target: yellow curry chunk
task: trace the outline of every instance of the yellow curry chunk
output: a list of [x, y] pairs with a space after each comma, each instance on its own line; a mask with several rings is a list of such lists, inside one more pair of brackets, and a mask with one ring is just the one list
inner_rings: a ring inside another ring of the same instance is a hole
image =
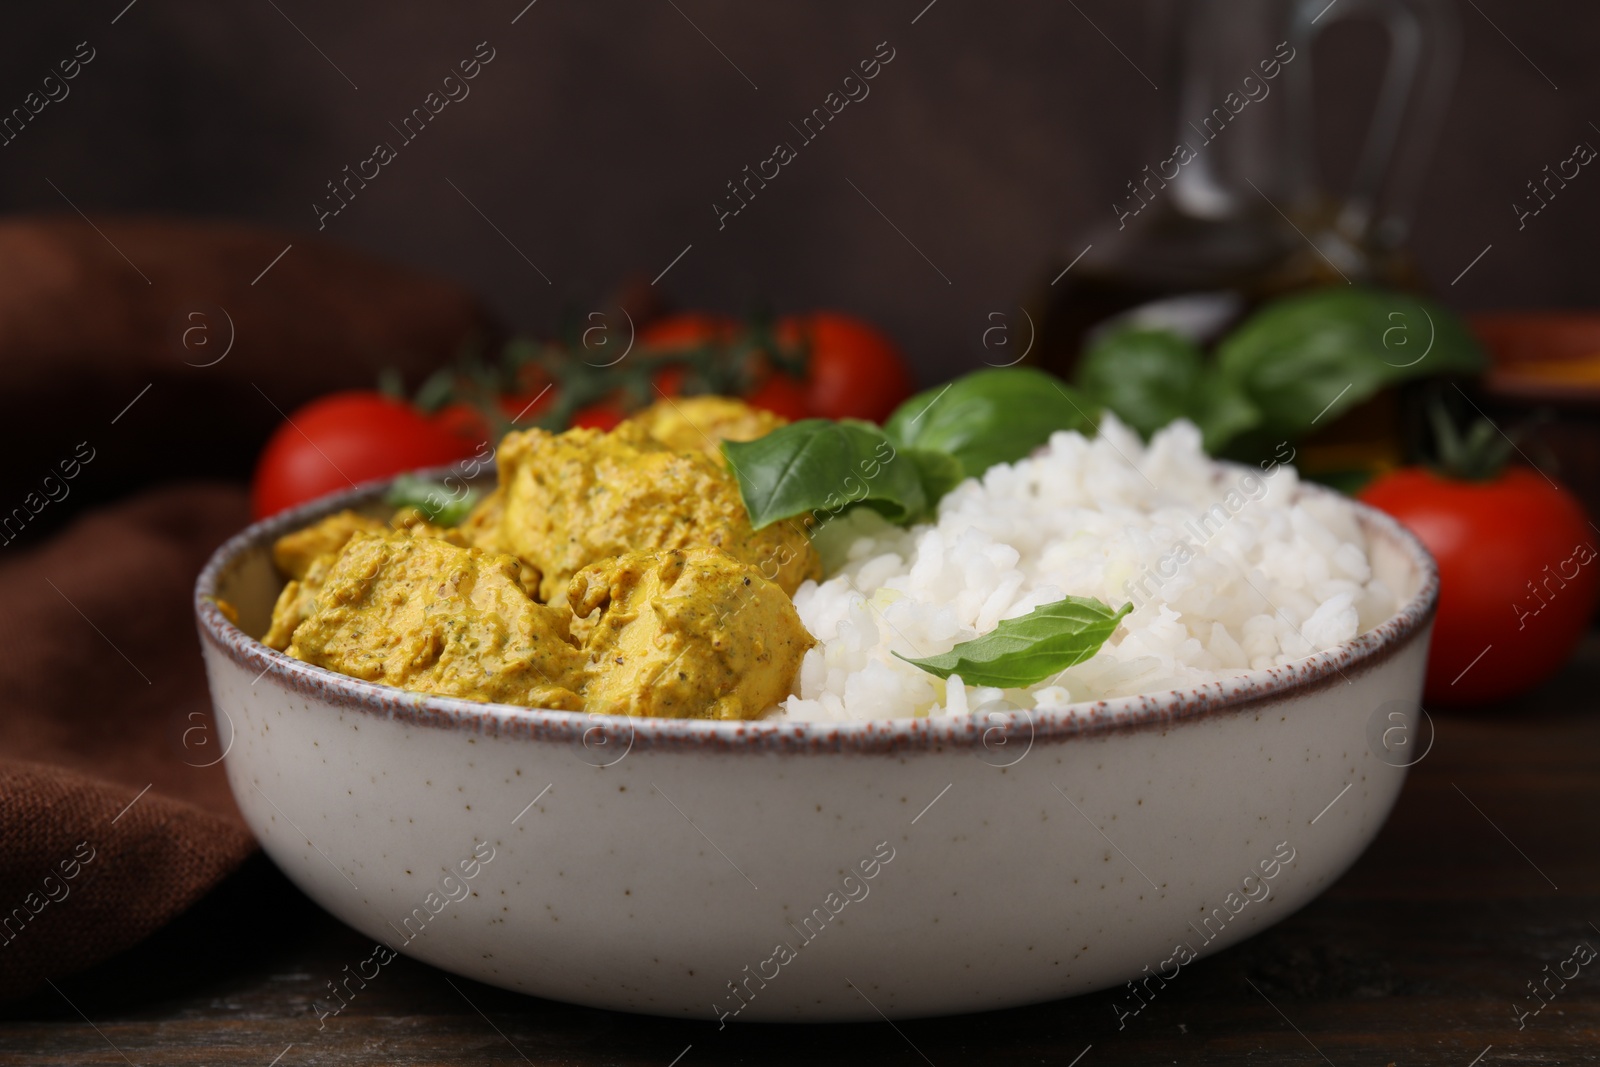
[[384, 535], [392, 530], [415, 537], [439, 538], [462, 544], [456, 530], [431, 525], [416, 508], [401, 508], [387, 526], [379, 520], [347, 510], [326, 517], [309, 527], [281, 537], [274, 542], [272, 553], [275, 565], [290, 579], [276, 602], [269, 631], [262, 639], [262, 643], [280, 651], [288, 649], [294, 629], [315, 609], [317, 594], [325, 577], [349, 541], [357, 534]]
[[356, 532], [383, 533], [388, 527], [381, 521], [347, 509], [328, 516], [303, 529], [280, 537], [274, 543], [272, 550], [273, 561], [279, 570], [288, 577], [296, 580], [305, 578], [313, 563], [320, 557], [337, 555]]
[[788, 598], [803, 580], [821, 575], [821, 564], [801, 523], [786, 521], [755, 532], [717, 444], [761, 437], [786, 421], [727, 397], [664, 400], [607, 433], [579, 428], [559, 435], [537, 430], [509, 434], [499, 445], [499, 484], [459, 528], [440, 528], [415, 508], [402, 508], [388, 523], [347, 509], [275, 542], [272, 558], [287, 579], [262, 642], [296, 658], [350, 676], [417, 692], [535, 707], [647, 716], [755, 719], [790, 694], [804, 652], [814, 644]]
[[784, 590], [763, 577], [759, 569], [718, 550], [702, 548], [653, 554], [628, 554], [596, 562], [573, 576], [568, 596], [575, 611], [586, 616], [598, 612], [587, 634], [584, 706], [589, 712], [677, 718], [754, 719], [789, 695], [804, 653], [814, 644]]
[[288, 655], [350, 676], [410, 690], [475, 700], [576, 711], [583, 704], [575, 689], [582, 683], [584, 656], [568, 639], [569, 613], [533, 602], [518, 582], [519, 564], [514, 558], [458, 547], [443, 540], [397, 534], [381, 537], [363, 534], [353, 537], [323, 577], [303, 620], [293, 627]]
[[699, 548], [719, 548], [792, 594], [805, 579], [821, 577], [821, 562], [799, 522], [783, 522], [753, 531], [735, 479], [703, 451], [678, 452], [648, 438], [578, 428], [558, 435], [535, 429], [506, 435], [499, 447], [499, 483], [459, 529], [466, 541], [487, 551], [510, 553], [541, 575], [537, 597], [548, 604], [565, 604], [569, 582], [580, 569], [599, 560], [632, 552], [658, 552]]
[[331, 553], [312, 558], [301, 578], [288, 581], [275, 603], [268, 632], [261, 639], [263, 644], [280, 651], [288, 650], [295, 629], [316, 609], [318, 593], [325, 578], [339, 557]]
[[678, 398], [665, 398], [620, 423], [612, 433], [626, 440], [637, 442], [643, 439], [653, 439], [673, 451], [688, 452], [702, 451], [721, 464], [726, 464], [719, 445], [724, 440], [743, 442], [757, 439], [786, 424], [787, 420], [771, 412], [753, 407], [735, 398], [708, 395]]
[[437, 525], [431, 522], [420, 509], [413, 506], [405, 506], [394, 512], [388, 525], [391, 529], [411, 536], [442, 539], [462, 547], [468, 547], [456, 529]]

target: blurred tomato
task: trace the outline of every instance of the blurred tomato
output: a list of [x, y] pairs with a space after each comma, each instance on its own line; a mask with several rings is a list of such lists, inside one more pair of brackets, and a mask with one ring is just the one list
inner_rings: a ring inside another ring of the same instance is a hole
[[726, 316], [702, 312], [685, 312], [667, 316], [653, 321], [639, 332], [638, 340], [640, 347], [662, 351], [681, 351], [731, 339], [738, 330], [738, 322]]
[[488, 441], [492, 444], [492, 432], [489, 422], [481, 411], [469, 404], [457, 402], [448, 404], [433, 416], [434, 424], [454, 435], [477, 442]]
[[1581, 506], [1571, 494], [1528, 468], [1509, 468], [1487, 481], [1468, 481], [1445, 477], [1424, 468], [1409, 468], [1384, 476], [1361, 493], [1361, 499], [1395, 516], [1422, 540], [1438, 562], [1441, 591], [1427, 668], [1426, 699], [1443, 705], [1494, 701], [1528, 690], [1554, 673], [1566, 661], [1591, 620], [1600, 596], [1600, 560], [1596, 560], [1595, 535]]
[[[703, 312], [683, 312], [655, 320], [639, 332], [639, 345], [647, 358], [686, 352], [699, 348], [732, 340], [739, 331], [739, 323], [726, 316]], [[650, 397], [651, 403], [660, 397], [681, 395], [688, 373], [688, 367], [682, 363], [672, 363], [651, 374], [655, 395]]]
[[657, 393], [649, 399], [652, 403], [661, 396], [671, 397], [680, 395], [688, 373], [687, 368], [681, 364], [673, 364], [652, 374], [652, 384]]
[[605, 402], [582, 408], [575, 412], [569, 424], [570, 428], [585, 428], [609, 431], [613, 429], [627, 417], [627, 413], [614, 402]]
[[258, 460], [252, 487], [252, 513], [258, 518], [358, 483], [425, 467], [443, 465], [473, 455], [482, 439], [466, 429], [457, 410], [440, 417], [430, 417], [412, 406], [374, 391], [347, 391], [320, 398], [292, 412], [269, 439]]
[[[882, 422], [915, 388], [904, 354], [882, 331], [859, 319], [831, 311], [784, 318], [776, 324], [775, 339], [787, 350], [800, 351], [802, 344], [809, 357], [803, 379], [783, 372], [758, 353], [744, 356], [751, 361], [745, 372], [755, 383], [744, 398], [753, 405], [794, 420], [817, 416], [832, 418], [861, 418]], [[706, 312], [683, 312], [651, 322], [638, 333], [639, 350], [646, 361], [736, 341], [744, 327], [732, 317]], [[668, 363], [649, 373], [656, 395], [680, 396], [691, 371], [682, 363]], [[623, 416], [619, 407], [609, 402], [583, 410], [573, 424], [608, 428]]]
[[904, 354], [890, 338], [875, 327], [859, 319], [839, 313], [826, 311], [781, 319], [777, 327], [777, 340], [786, 347], [806, 343], [809, 351], [806, 385], [810, 414], [832, 419], [859, 418], [882, 423], [916, 387]]
[[751, 406], [770, 411], [790, 421], [797, 421], [812, 417], [809, 388], [805, 382], [786, 374], [774, 372], [768, 375], [764, 381], [749, 393], [745, 399]]
[[501, 395], [496, 402], [503, 415], [513, 423], [522, 424], [535, 419], [555, 402], [556, 392], [553, 386], [547, 386], [532, 392]]

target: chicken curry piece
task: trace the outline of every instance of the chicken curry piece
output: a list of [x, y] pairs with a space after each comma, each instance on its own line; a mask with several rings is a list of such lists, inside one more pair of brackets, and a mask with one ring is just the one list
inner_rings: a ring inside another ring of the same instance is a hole
[[305, 579], [319, 559], [336, 556], [356, 533], [382, 534], [389, 528], [379, 520], [348, 509], [329, 516], [306, 528], [278, 538], [272, 548], [273, 560], [279, 571], [294, 580]]
[[393, 531], [415, 537], [438, 538], [460, 543], [456, 532], [431, 524], [414, 508], [402, 508], [389, 523], [347, 509], [326, 517], [311, 526], [279, 538], [273, 545], [272, 556], [277, 568], [290, 579], [282, 591], [274, 608], [270, 629], [260, 640], [269, 647], [282, 651], [287, 650], [295, 628], [315, 610], [318, 593], [330, 570], [347, 544], [357, 535], [383, 535]]
[[279, 597], [264, 643], [297, 658], [344, 674], [419, 692], [544, 708], [650, 716], [751, 720], [788, 695], [805, 651], [814, 644], [788, 598], [801, 581], [820, 576], [820, 562], [802, 527], [785, 523], [754, 532], [733, 479], [714, 456], [715, 441], [765, 434], [783, 421], [726, 398], [693, 398], [654, 408], [608, 434], [590, 430], [512, 433], [501, 442], [499, 485], [458, 529], [442, 529], [405, 508], [389, 524], [346, 510], [276, 541], [272, 557], [289, 581]]
[[623, 439], [636, 442], [648, 438], [676, 452], [703, 452], [720, 465], [726, 465], [720, 446], [723, 440], [742, 442], [755, 440], [786, 424], [787, 420], [771, 412], [753, 407], [733, 398], [718, 396], [698, 396], [681, 398], [665, 398], [619, 424], [612, 433]]
[[549, 604], [564, 604], [568, 583], [579, 570], [595, 561], [629, 553], [716, 548], [754, 567], [791, 595], [805, 579], [821, 577], [821, 562], [800, 524], [785, 521], [754, 531], [734, 477], [703, 451], [677, 452], [650, 436], [620, 427], [613, 433], [578, 428], [557, 435], [536, 429], [508, 434], [498, 448], [499, 484], [459, 528], [466, 541], [483, 549], [515, 555], [541, 574], [538, 597]]
[[672, 718], [752, 719], [788, 696], [803, 653], [815, 642], [801, 624], [786, 593], [748, 566], [717, 550], [695, 549], [655, 554], [627, 554], [591, 564], [573, 577], [568, 596], [574, 611], [585, 616], [599, 612], [585, 643], [590, 656], [583, 693], [588, 710]]
[[573, 711], [583, 705], [575, 690], [580, 683], [583, 655], [569, 640], [569, 612], [535, 603], [518, 584], [519, 563], [513, 557], [460, 548], [438, 538], [358, 534], [347, 543], [316, 592], [314, 610], [295, 628], [287, 652], [295, 658], [354, 677], [407, 689], [463, 698]]

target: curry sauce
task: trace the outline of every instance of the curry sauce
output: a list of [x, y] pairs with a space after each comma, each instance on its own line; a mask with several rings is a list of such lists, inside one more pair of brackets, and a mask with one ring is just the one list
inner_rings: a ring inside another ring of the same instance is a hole
[[801, 526], [784, 523], [754, 531], [733, 479], [709, 447], [721, 437], [760, 436], [782, 421], [723, 398], [695, 398], [660, 406], [608, 433], [592, 430], [514, 432], [501, 441], [498, 485], [456, 530], [433, 526], [407, 508], [389, 523], [345, 510], [281, 538], [273, 546], [273, 560], [287, 579], [263, 642], [303, 661], [358, 678], [419, 692], [552, 709], [678, 718], [752, 719], [789, 695], [803, 654], [814, 644], [789, 598], [803, 580], [820, 576], [821, 563]]

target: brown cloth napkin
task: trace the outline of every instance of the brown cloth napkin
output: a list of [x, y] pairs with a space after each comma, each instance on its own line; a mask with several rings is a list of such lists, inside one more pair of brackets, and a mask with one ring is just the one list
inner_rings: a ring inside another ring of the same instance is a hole
[[[189, 477], [247, 478], [260, 447], [289, 410], [318, 395], [342, 388], [372, 388], [385, 367], [399, 371], [410, 388], [465, 345], [496, 343], [504, 333], [476, 299], [455, 285], [300, 234], [230, 225], [96, 217], [94, 226], [73, 218], [0, 221], [0, 399], [5, 402], [5, 462], [0, 465], [0, 517], [5, 517], [84, 443], [97, 452], [92, 465], [70, 488], [78, 502], [115, 500], [134, 487]], [[29, 537], [59, 527], [64, 511], [53, 503], [38, 510]]]
[[[82, 223], [0, 223], [0, 394], [8, 412], [0, 507], [3, 517], [82, 439], [95, 451], [64, 500], [49, 502], [24, 536], [0, 545], [0, 997], [18, 996], [128, 948], [184, 912], [252, 854], [256, 845], [238, 815], [221, 763], [191, 602], [194, 580], [210, 552], [249, 521], [244, 483], [255, 448], [280, 417], [252, 388], [258, 385], [286, 410], [314, 394], [340, 387], [371, 387], [378, 366], [395, 365], [416, 380], [471, 338], [494, 334], [488, 314], [463, 290], [304, 238], [236, 228], [98, 220], [110, 242]], [[167, 320], [197, 299], [228, 308], [239, 332], [237, 351], [208, 369], [184, 365], [211, 357], [171, 347]], [[209, 465], [233, 475], [235, 483], [183, 480]], [[113, 425], [110, 418], [147, 383], [151, 393]], [[253, 290], [250, 279], [291, 242], [292, 248]]]
[[234, 805], [217, 752], [190, 598], [194, 577], [213, 548], [247, 522], [246, 494], [233, 486], [186, 486], [148, 492], [77, 521], [39, 548], [0, 560], [0, 679], [0, 752], [19, 758], [0, 762], [0, 996], [25, 992], [44, 977], [65, 974], [132, 945], [187, 908], [256, 847]]

